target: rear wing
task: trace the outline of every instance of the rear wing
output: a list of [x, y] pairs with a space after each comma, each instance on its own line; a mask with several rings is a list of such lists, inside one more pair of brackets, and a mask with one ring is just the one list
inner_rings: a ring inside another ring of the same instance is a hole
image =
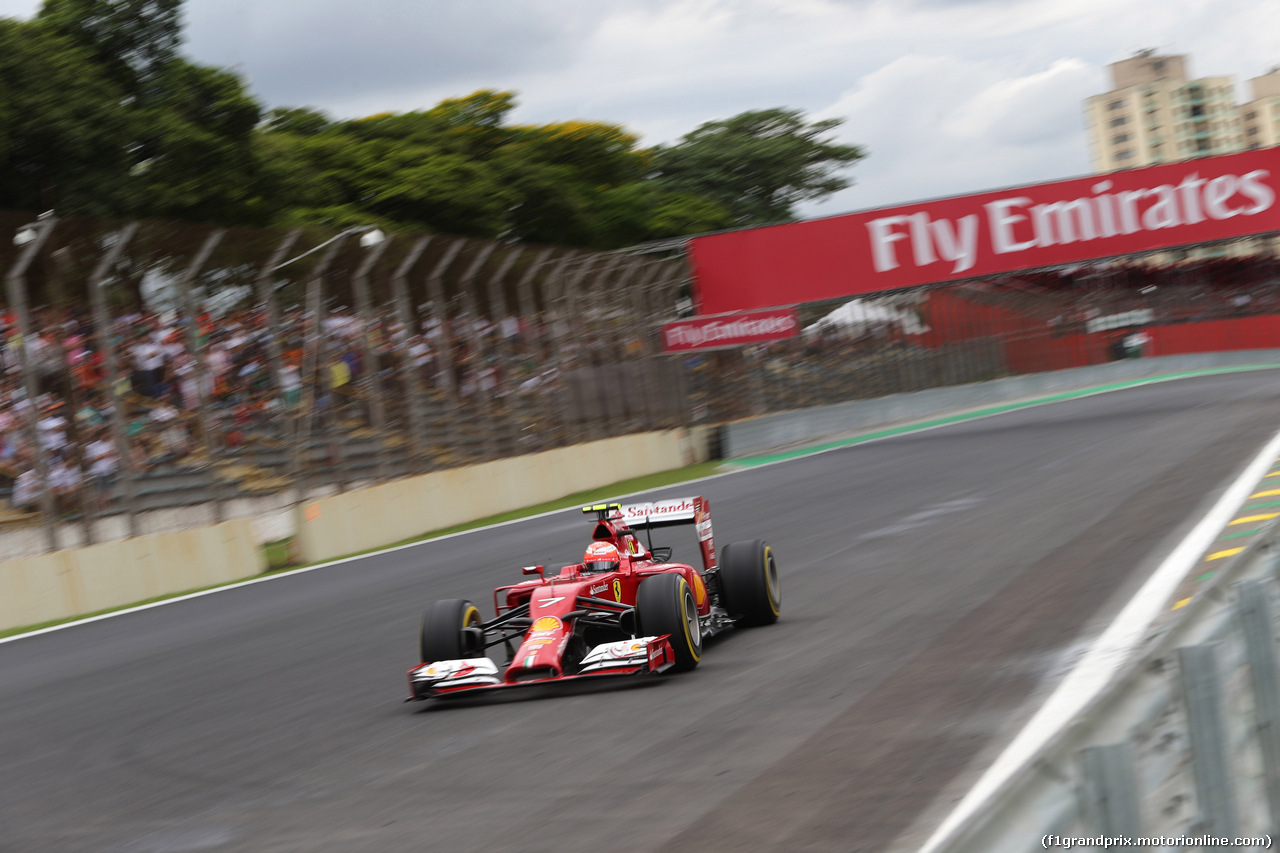
[[649, 529], [680, 525], [693, 525], [699, 542], [705, 571], [713, 571], [717, 565], [710, 514], [709, 501], [700, 496], [682, 498], [627, 505], [615, 504], [599, 504], [583, 508], [584, 513], [595, 512], [598, 517], [621, 521], [631, 529], [645, 528]]

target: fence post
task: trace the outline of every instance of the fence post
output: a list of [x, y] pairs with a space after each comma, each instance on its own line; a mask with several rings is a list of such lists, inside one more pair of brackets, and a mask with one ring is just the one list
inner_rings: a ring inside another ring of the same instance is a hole
[[[427, 441], [423, 408], [423, 394], [422, 379], [413, 360], [409, 344], [412, 329], [417, 329], [416, 334], [421, 334], [421, 328], [414, 324], [408, 293], [407, 275], [420, 258], [431, 239], [428, 235], [417, 240], [392, 276], [392, 290], [398, 318], [405, 331], [404, 349], [400, 361], [408, 397], [408, 411], [410, 443], [416, 459], [424, 460], [426, 456]], [[424, 339], [425, 344], [430, 347], [430, 342]]]
[[[306, 485], [306, 453], [311, 434], [311, 414], [315, 404], [315, 382], [329, 383], [328, 365], [322, 363], [322, 356], [327, 354], [327, 338], [323, 329], [323, 279], [337, 252], [349, 232], [344, 232], [334, 238], [311, 275], [307, 288], [307, 311], [310, 316], [310, 333], [304, 344], [304, 367], [310, 355], [312, 371], [302, 370], [304, 393], [294, 435], [293, 479], [299, 503], [305, 499]], [[342, 437], [339, 429], [331, 429], [335, 437], [336, 457], [334, 468], [339, 489], [344, 491], [346, 484], [346, 474], [343, 458]], [[330, 415], [336, 426], [337, 417], [330, 398]]]
[[581, 278], [583, 302], [581, 326], [588, 331], [587, 348], [592, 364], [590, 376], [595, 377], [584, 385], [591, 390], [592, 407], [597, 414], [591, 434], [594, 439], [616, 434], [612, 415], [617, 403], [617, 383], [610, 380], [610, 370], [617, 355], [610, 352], [613, 336], [604, 319], [603, 295], [607, 287], [606, 282], [624, 258], [616, 254], [604, 266], [597, 275], [589, 279]]
[[559, 431], [555, 440], [555, 446], [566, 446], [574, 443], [576, 432], [568, 371], [566, 367], [565, 328], [568, 322], [563, 302], [565, 287], [563, 276], [574, 255], [565, 254], [557, 263], [542, 283], [545, 318], [545, 339], [549, 359], [553, 359], [555, 381], [541, 384], [542, 410], [553, 413], [552, 417], [559, 422]]
[[112, 432], [120, 462], [121, 477], [129, 537], [138, 535], [135, 473], [124, 421], [123, 406], [118, 387], [119, 375], [114, 344], [102, 284], [111, 268], [138, 228], [137, 222], [128, 225], [116, 233], [114, 241], [92, 273], [88, 282], [95, 324], [101, 348], [104, 353], [108, 379]]
[[[549, 312], [538, 310], [536, 298], [533, 291], [535, 279], [554, 251], [549, 248], [543, 250], [533, 261], [515, 285], [515, 292], [518, 316], [521, 317], [520, 349], [524, 354], [532, 355], [535, 366], [543, 362], [544, 339], [548, 331], [544, 322]], [[536, 450], [542, 449], [543, 442], [550, 440], [554, 445], [554, 438], [546, 433], [541, 422], [543, 408], [535, 404], [531, 407], [525, 405], [526, 399], [520, 395], [523, 422], [517, 436], [523, 439], [528, 431], [529, 446]], [[545, 399], [545, 389], [540, 387], [543, 377], [540, 373], [535, 375], [534, 389], [529, 396], [539, 399]], [[544, 278], [544, 305], [545, 309], [545, 282]]]
[[55, 508], [53, 492], [49, 480], [48, 456], [40, 446], [39, 419], [35, 379], [28, 355], [32, 332], [25, 277], [27, 270], [52, 232], [57, 222], [56, 218], [50, 216], [37, 223], [34, 236], [22, 250], [7, 276], [7, 296], [18, 317], [20, 341], [18, 357], [27, 404], [24, 426], [34, 457], [34, 462], [41, 487], [40, 506], [47, 551], [57, 549]]
[[452, 398], [444, 408], [443, 420], [447, 421], [446, 442], [452, 455], [457, 458], [457, 428], [459, 398], [455, 372], [453, 330], [443, 288], [443, 274], [465, 244], [464, 240], [456, 239], [447, 248], [427, 277], [427, 292], [431, 307], [432, 319], [439, 334], [439, 339], [436, 345], [439, 367], [437, 375], [444, 375], [444, 392]]
[[[279, 314], [271, 278], [273, 273], [281, 266], [285, 256], [301, 234], [301, 229], [294, 229], [285, 235], [255, 279], [258, 300], [267, 310], [269, 332], [268, 339], [268, 351], [270, 362], [268, 372], [272, 385], [272, 391], [283, 405], [283, 384], [280, 378], [283, 362], [280, 347], [280, 331]], [[300, 441], [300, 413], [298, 407], [281, 415], [285, 422], [283, 433], [286, 439], [292, 431], [295, 442]], [[297, 478], [295, 465], [293, 487], [297, 494], [297, 500], [301, 501], [303, 497], [303, 485]], [[298, 381], [305, 387], [306, 379], [304, 363], [298, 366]], [[296, 407], [302, 406], [301, 392]], [[295, 444], [295, 453], [303, 452]]]
[[369, 292], [368, 277], [370, 271], [391, 243], [391, 237], [385, 237], [369, 250], [354, 275], [353, 286], [361, 330], [362, 353], [364, 368], [361, 380], [370, 409], [369, 418], [376, 443], [375, 474], [377, 482], [383, 482], [386, 478], [386, 464], [387, 448], [385, 431], [385, 416], [378, 353], [372, 341], [373, 314]]
[[1133, 838], [1141, 835], [1140, 803], [1130, 747], [1125, 742], [1083, 748], [1078, 754], [1082, 775], [1080, 792], [1080, 810], [1089, 832], [1109, 836], [1125, 836]]
[[1200, 824], [1196, 832], [1229, 837], [1237, 834], [1237, 821], [1233, 779], [1230, 770], [1222, 703], [1221, 682], [1214, 649], [1211, 645], [1180, 646], [1177, 651], [1192, 754], [1192, 766], [1200, 815]]
[[194, 363], [197, 395], [197, 411], [206, 463], [212, 475], [212, 499], [215, 523], [224, 521], [223, 490], [215, 465], [216, 447], [211, 430], [208, 401], [210, 389], [206, 362], [199, 345], [199, 334], [196, 324], [197, 314], [191, 292], [191, 283], [225, 234], [225, 229], [217, 229], [208, 236], [186, 269], [175, 283], [181, 308], [187, 319], [184, 325], [187, 348]]
[[1278, 685], [1273, 624], [1273, 610], [1264, 585], [1259, 579], [1247, 579], [1235, 583], [1238, 599], [1237, 607], [1245, 642], [1256, 715], [1255, 727], [1263, 762], [1264, 781], [1269, 813], [1269, 825], [1273, 831], [1280, 826], [1280, 685]]
[[507, 251], [494, 273], [486, 279], [486, 292], [493, 333], [493, 350], [498, 367], [495, 373], [493, 409], [499, 423], [494, 425], [499, 431], [497, 442], [502, 454], [502, 437], [508, 439], [512, 455], [518, 455], [520, 431], [515, 425], [516, 412], [511, 404], [514, 389], [509, 385], [513, 356], [506, 334], [507, 303], [500, 284], [524, 250], [518, 247]]
[[482, 416], [482, 458], [486, 460], [496, 458], [495, 426], [493, 422], [493, 402], [481, 387], [481, 380], [484, 372], [485, 348], [483, 337], [478, 328], [480, 320], [478, 305], [472, 286], [481, 268], [499, 244], [490, 243], [481, 248], [458, 284], [463, 306], [462, 315], [467, 326], [465, 330], [471, 346], [472, 378], [472, 389]]
[[[638, 389], [640, 404], [639, 420], [642, 430], [650, 430], [663, 423], [661, 400], [664, 390], [653, 375], [655, 367], [661, 365], [660, 354], [655, 355], [651, 350], [654, 325], [661, 322], [646, 296], [663, 270], [661, 262], [641, 260], [638, 264], [641, 272], [628, 287], [632, 316], [629, 331], [636, 336], [637, 347], [635, 353], [636, 361], [639, 368]], [[675, 389], [665, 389], [665, 393], [670, 394]]]

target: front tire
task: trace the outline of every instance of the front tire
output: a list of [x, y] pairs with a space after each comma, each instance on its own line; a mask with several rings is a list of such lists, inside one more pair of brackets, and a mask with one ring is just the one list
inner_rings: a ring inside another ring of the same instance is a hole
[[702, 651], [701, 627], [693, 593], [683, 576], [675, 572], [655, 575], [642, 581], [637, 590], [635, 609], [640, 636], [668, 636], [675, 655], [674, 670], [679, 672], [693, 670], [700, 660]]
[[778, 620], [781, 604], [780, 580], [776, 563], [770, 546], [761, 539], [746, 542], [730, 543], [723, 548], [720, 555], [719, 576], [722, 605], [739, 626], [754, 626], [770, 624]]
[[478, 657], [483, 655], [483, 634], [480, 630], [482, 621], [478, 608], [469, 600], [453, 600], [434, 601], [425, 611], [420, 630], [420, 661], [431, 662]]

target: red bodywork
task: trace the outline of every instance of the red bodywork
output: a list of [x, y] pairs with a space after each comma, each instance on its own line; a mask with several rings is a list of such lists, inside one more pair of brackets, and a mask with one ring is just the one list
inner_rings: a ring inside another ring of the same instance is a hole
[[[628, 623], [634, 633], [634, 609], [638, 589], [643, 579], [658, 574], [679, 573], [691, 588], [700, 618], [710, 613], [711, 603], [703, 574], [717, 567], [708, 500], [698, 497], [628, 507], [611, 506], [611, 511], [593, 520], [592, 540], [613, 543], [622, 556], [615, 571], [590, 573], [581, 562], [562, 567], [556, 575], [546, 576], [542, 565], [524, 568], [525, 574], [539, 574], [538, 578], [494, 589], [493, 602], [497, 617], [485, 625], [487, 631], [497, 630], [504, 621], [525, 625], [523, 636], [505, 668], [497, 670], [496, 683], [433, 683], [428, 695], [436, 696], [581, 678], [663, 672], [676, 660], [667, 635], [651, 638], [627, 639]], [[575, 624], [583, 619], [608, 618], [615, 613], [623, 632], [614, 643], [631, 643], [634, 660], [611, 663], [606, 669], [576, 673], [570, 645], [581, 642], [581, 631], [575, 632]], [[703, 562], [703, 572], [689, 564], [657, 561], [630, 526], [673, 524], [694, 524]], [[413, 699], [427, 698], [415, 683], [415, 675], [433, 662], [426, 662], [408, 671]], [[467, 670], [451, 679], [466, 681]], [[640, 656], [638, 642], [643, 642], [645, 655]], [[628, 518], [628, 510], [642, 515]]]

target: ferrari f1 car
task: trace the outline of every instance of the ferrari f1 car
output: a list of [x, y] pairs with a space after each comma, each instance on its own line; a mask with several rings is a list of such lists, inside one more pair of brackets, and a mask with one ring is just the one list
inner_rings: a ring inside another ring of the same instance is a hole
[[[566, 566], [550, 576], [542, 565], [523, 567], [524, 574], [538, 577], [494, 590], [495, 617], [486, 621], [472, 602], [458, 599], [436, 601], [428, 607], [420, 625], [420, 664], [407, 672], [412, 701], [579, 679], [646, 675], [693, 670], [701, 659], [704, 639], [733, 626], [762, 625], [777, 621], [781, 601], [778, 569], [770, 545], [759, 540], [728, 544], [716, 554], [708, 501], [701, 496], [633, 505], [598, 504], [582, 508], [592, 519], [591, 543], [582, 562]], [[653, 546], [653, 529], [673, 525], [693, 525], [701, 553], [702, 568], [671, 561], [673, 548]], [[500, 667], [488, 652], [497, 646], [505, 650], [505, 661]]]

